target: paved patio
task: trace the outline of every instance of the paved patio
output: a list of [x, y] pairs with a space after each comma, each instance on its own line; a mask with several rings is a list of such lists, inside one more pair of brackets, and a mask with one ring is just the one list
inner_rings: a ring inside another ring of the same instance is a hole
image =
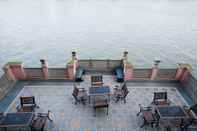
[[[111, 99], [108, 116], [106, 115], [104, 110], [98, 110], [96, 118], [94, 115], [93, 109], [90, 104], [84, 105], [80, 104], [76, 105], [74, 104], [74, 100], [72, 96], [73, 84], [74, 83], [68, 82], [67, 83], [58, 85], [42, 84], [26, 84], [24, 87], [10, 105], [7, 110], [7, 112], [16, 112], [16, 106], [18, 105], [20, 96], [27, 96], [31, 95], [35, 96], [37, 104], [41, 107], [35, 111], [38, 112], [47, 112], [48, 110], [52, 111], [54, 123], [47, 122], [46, 131], [159, 131], [159, 128], [155, 129], [148, 127], [140, 128], [141, 123], [142, 125], [142, 120], [138, 117], [136, 115], [139, 110], [139, 104], [145, 105], [149, 105], [152, 101], [153, 97], [153, 92], [158, 91], [167, 91], [169, 99], [170, 99], [172, 104], [181, 105], [186, 105], [186, 102], [177, 89], [177, 86], [174, 84], [142, 84], [128, 83], [128, 88], [130, 92], [127, 98], [127, 102], [125, 105], [123, 101], [116, 103]], [[111, 75], [103, 75], [104, 85], [109, 85], [112, 89], [115, 85], [119, 85]], [[85, 81], [81, 83], [78, 83], [78, 86], [83, 87], [88, 89], [90, 86], [90, 75], [85, 75]], [[113, 89], [110, 90], [113, 91]]]

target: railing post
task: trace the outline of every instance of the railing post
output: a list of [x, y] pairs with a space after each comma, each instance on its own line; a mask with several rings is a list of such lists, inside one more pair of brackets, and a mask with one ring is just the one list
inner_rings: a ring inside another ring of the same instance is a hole
[[78, 66], [78, 60], [76, 56], [76, 52], [74, 50], [72, 53], [72, 59], [67, 65], [67, 73], [69, 80], [74, 80], [75, 78], [76, 70]]
[[45, 59], [41, 59], [40, 62], [41, 62], [41, 66], [43, 74], [44, 79], [48, 79], [49, 75], [48, 70], [48, 64], [46, 60]]
[[22, 80], [26, 79], [26, 74], [24, 69], [23, 64], [22, 62], [9, 62], [5, 65], [9, 67], [9, 71], [8, 69], [9, 74], [12, 78], [11, 74], [12, 76], [12, 73], [15, 78], [16, 79]]
[[192, 68], [189, 64], [185, 63], [186, 64], [182, 63], [181, 65], [182, 71], [181, 75], [179, 79], [179, 80], [181, 83], [185, 83], [188, 77], [191, 72]]
[[180, 80], [183, 70], [182, 66], [181, 65], [183, 64], [179, 63], [177, 69], [176, 73], [175, 80]]
[[123, 65], [124, 79], [126, 81], [134, 79], [133, 78], [133, 68], [132, 63], [131, 65], [128, 61], [128, 53], [126, 50], [123, 55]]
[[152, 68], [152, 71], [150, 79], [153, 80], [155, 80], [159, 71], [159, 63], [162, 61], [158, 60], [156, 60], [155, 59], [154, 64]]

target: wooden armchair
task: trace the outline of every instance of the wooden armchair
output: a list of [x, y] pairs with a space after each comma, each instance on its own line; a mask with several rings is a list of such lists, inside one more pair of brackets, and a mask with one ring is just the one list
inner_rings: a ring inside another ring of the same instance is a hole
[[141, 113], [141, 115], [143, 119], [143, 124], [140, 126], [141, 128], [147, 125], [151, 125], [152, 128], [155, 124], [155, 126], [159, 126], [159, 115], [156, 113], [154, 113], [152, 107], [145, 107], [140, 105], [142, 104], [139, 104], [140, 110], [137, 114], [138, 117]]
[[190, 107], [185, 106], [184, 108], [190, 119], [190, 124], [194, 124], [197, 125], [197, 104], [194, 105]]
[[17, 110], [20, 112], [34, 112], [35, 108], [39, 108], [40, 107], [36, 105], [35, 98], [34, 96], [29, 96], [27, 97], [20, 97], [20, 106], [17, 107]]
[[128, 87], [127, 89], [126, 83], [123, 83], [121, 86], [121, 88], [115, 88], [114, 91], [115, 102], [117, 102], [121, 99], [123, 99], [125, 104], [126, 102], [126, 98], [129, 92]]
[[31, 126], [30, 124], [31, 130], [32, 131], [44, 131], [44, 128], [48, 119], [50, 121], [52, 122], [51, 113], [49, 110], [48, 113], [38, 113], [34, 118], [32, 121]]
[[78, 88], [76, 87], [78, 86], [74, 85], [73, 93], [72, 94], [75, 100], [75, 104], [79, 103], [83, 103], [85, 106], [87, 99], [87, 91], [83, 88]]
[[105, 96], [101, 98], [101, 96], [95, 96], [93, 103], [94, 113], [96, 117], [96, 110], [100, 108], [107, 108], [107, 116], [108, 114], [109, 101], [106, 97], [105, 99]]
[[170, 100], [169, 102], [167, 95], [167, 92], [154, 92], [154, 95], [152, 104], [157, 105], [169, 105], [170, 104]]

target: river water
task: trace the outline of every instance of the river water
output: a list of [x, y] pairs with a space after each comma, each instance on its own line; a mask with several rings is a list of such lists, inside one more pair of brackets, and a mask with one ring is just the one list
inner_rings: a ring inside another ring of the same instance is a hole
[[96, 58], [103, 59], [112, 58], [114, 59], [121, 58], [123, 51], [127, 50], [129, 53], [129, 58], [135, 67], [149, 67], [152, 65], [152, 61], [156, 58], [162, 60], [161, 66], [166, 68], [175, 67], [178, 62], [186, 62], [191, 63], [194, 69], [193, 73], [197, 76], [197, 4], [197, 0], [0, 0], [0, 66], [2, 67], [7, 61], [14, 60], [20, 60], [24, 61], [25, 66], [38, 67], [40, 66], [39, 58], [47, 58], [50, 66], [64, 67], [70, 58], [72, 49], [73, 50], [77, 51], [79, 58]]

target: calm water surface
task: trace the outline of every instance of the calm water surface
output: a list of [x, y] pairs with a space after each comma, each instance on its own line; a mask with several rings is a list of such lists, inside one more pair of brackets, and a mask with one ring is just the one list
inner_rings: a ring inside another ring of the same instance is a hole
[[40, 67], [39, 58], [47, 58], [50, 66], [57, 66], [64, 67], [70, 56], [72, 49], [78, 52], [80, 58], [120, 58], [124, 50], [129, 50], [129, 58], [136, 67], [151, 67], [153, 59], [157, 58], [162, 60], [161, 66], [166, 68], [171, 67], [176, 67], [176, 63], [181, 62], [188, 62], [192, 64], [194, 68], [194, 73], [197, 77], [197, 4], [197, 0], [111, 0], [0, 0], [0, 66], [2, 67], [8, 60], [20, 60], [24, 61], [26, 66]]

